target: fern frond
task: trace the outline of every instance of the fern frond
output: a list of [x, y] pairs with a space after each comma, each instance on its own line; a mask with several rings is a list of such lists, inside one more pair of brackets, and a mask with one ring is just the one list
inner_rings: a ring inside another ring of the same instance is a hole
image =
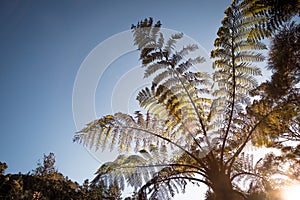
[[236, 72], [238, 73], [242, 73], [251, 75], [256, 76], [262, 75], [260, 68], [250, 65], [252, 64], [247, 62], [241, 62], [243, 63], [239, 64], [240, 65], [236, 67]]
[[216, 49], [212, 50], [211, 55], [212, 58], [214, 58], [218, 57], [225, 60], [230, 59], [231, 59], [231, 55], [230, 52], [229, 52], [224, 49], [219, 48], [221, 49]]
[[217, 96], [215, 97], [222, 96], [226, 96], [230, 95], [227, 88], [221, 88], [217, 90], [216, 89], [213, 93], [213, 96]]
[[190, 58], [187, 60], [177, 65], [179, 66], [175, 69], [177, 70], [179, 74], [181, 74], [185, 72], [191, 67], [197, 64], [202, 63], [206, 60], [202, 57], [201, 56], [194, 58]]
[[162, 48], [164, 44], [164, 37], [162, 33], [160, 31], [159, 36], [157, 43], [157, 47], [158, 49], [162, 49]]
[[[140, 156], [136, 155], [132, 155], [128, 156], [124, 155], [119, 155], [115, 161], [106, 163], [101, 166], [96, 173], [98, 175], [93, 179], [92, 184], [96, 184], [101, 181], [105, 182], [107, 187], [113, 183], [119, 183], [123, 190], [125, 185], [124, 182], [126, 179], [127, 184], [136, 189], [142, 186], [143, 181], [148, 181], [149, 177], [155, 173], [154, 169], [150, 167], [146, 169], [137, 168], [136, 166], [142, 166], [147, 164], [147, 160]], [[120, 180], [124, 180], [120, 183]]]
[[235, 61], [238, 62], [260, 62], [264, 61], [265, 58], [261, 53], [247, 52], [244, 51], [242, 52], [237, 53], [236, 58], [235, 56]]
[[196, 44], [190, 44], [186, 46], [185, 46], [178, 52], [176, 53], [182, 57], [188, 56], [187, 55], [191, 52], [193, 52], [199, 48]]
[[174, 74], [174, 71], [166, 69], [167, 70], [165, 70], [158, 74], [153, 78], [153, 83], [157, 85], [164, 81], [171, 76], [171, 78]]
[[242, 41], [237, 42], [234, 46], [234, 50], [235, 49], [239, 51], [252, 50], [266, 50], [267, 48], [265, 44], [261, 42], [257, 41], [257, 42], [241, 40]]
[[162, 52], [158, 52], [156, 51], [154, 52], [149, 52], [145, 55], [141, 54], [142, 64], [145, 65], [152, 63], [157, 60], [160, 60], [164, 58], [164, 54]]
[[[189, 45], [185, 46], [179, 51], [174, 51], [176, 46], [177, 41], [183, 37], [183, 33], [175, 34], [170, 37], [162, 49], [157, 49], [151, 53], [152, 54], [141, 59], [147, 60], [144, 62], [146, 69], [146, 77], [150, 75], [155, 74], [153, 81], [153, 84], [155, 88], [155, 92], [151, 92], [152, 98], [144, 98], [146, 93], [151, 94], [145, 90], [141, 93], [140, 100], [143, 100], [142, 104], [153, 113], [158, 113], [157, 110], [162, 111], [164, 119], [168, 117], [166, 113], [177, 122], [182, 121], [182, 116], [193, 121], [201, 121], [202, 132], [206, 132], [204, 125], [203, 119], [207, 118], [208, 112], [208, 101], [200, 103], [200, 101], [208, 98], [200, 98], [196, 95], [209, 91], [210, 82], [208, 74], [195, 73], [188, 70], [194, 65], [204, 62], [204, 58], [199, 56], [195, 58], [188, 58], [189, 53], [197, 49], [197, 45]], [[185, 130], [181, 130], [183, 136], [190, 135], [189, 138], [194, 139], [195, 135], [191, 135], [191, 132]], [[146, 99], [150, 100], [145, 104]], [[156, 104], [159, 104], [163, 106], [157, 106]], [[173, 129], [171, 124], [169, 128]], [[163, 108], [165, 105], [165, 111]]]
[[214, 61], [213, 64], [213, 69], [217, 69], [218, 68], [226, 70], [224, 71], [229, 71], [232, 67], [232, 66], [229, 61], [227, 58], [227, 60], [225, 59], [218, 59]]
[[244, 123], [240, 118], [240, 114], [245, 111], [245, 107], [249, 104], [249, 100], [246, 96], [256, 85], [257, 83], [254, 77], [261, 74], [260, 70], [251, 63], [256, 62], [260, 62], [264, 60], [264, 56], [256, 51], [265, 49], [265, 45], [257, 40], [250, 40], [249, 36], [253, 31], [257, 31], [256, 23], [265, 21], [264, 17], [255, 19], [252, 15], [245, 15], [245, 8], [241, 1], [233, 1], [230, 7], [225, 12], [226, 16], [222, 21], [222, 26], [218, 31], [218, 37], [215, 41], [216, 48], [211, 52], [211, 57], [215, 59], [213, 66], [215, 70], [213, 77], [215, 90], [212, 94], [216, 97], [212, 104], [212, 111], [209, 118], [214, 122], [216, 120], [225, 122], [216, 128], [220, 135], [221, 144], [220, 149], [220, 165], [224, 165], [221, 163], [230, 155], [230, 151], [229, 147], [237, 147], [235, 143], [237, 130], [242, 127]]
[[257, 80], [254, 78], [248, 75], [240, 74], [241, 75], [237, 75], [236, 78], [236, 84], [246, 86], [244, 87], [248, 88], [249, 91], [255, 87], [257, 86]]
[[165, 48], [164, 46], [163, 52], [168, 52], [170, 54], [172, 50], [174, 50], [177, 40], [181, 39], [183, 37], [183, 33], [176, 33], [178, 34], [173, 34], [170, 38], [166, 43]]

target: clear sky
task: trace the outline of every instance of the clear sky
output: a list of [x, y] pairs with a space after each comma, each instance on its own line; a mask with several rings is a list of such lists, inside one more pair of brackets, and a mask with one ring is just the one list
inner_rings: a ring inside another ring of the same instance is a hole
[[[131, 0], [116, 1], [86, 0], [64, 0], [58, 1], [46, 0], [42, 1], [34, 0], [1, 0], [0, 5], [0, 70], [0, 89], [1, 93], [0, 104], [1, 113], [0, 118], [1, 131], [0, 148], [0, 161], [8, 163], [7, 173], [27, 173], [36, 167], [37, 161], [50, 152], [55, 152], [58, 170], [70, 178], [81, 183], [87, 178], [92, 179], [94, 173], [101, 163], [90, 155], [82, 145], [72, 143], [72, 138], [77, 130], [73, 120], [72, 103], [72, 94], [77, 72], [85, 59], [96, 46], [111, 36], [130, 29], [131, 25], [138, 21], [151, 16], [156, 20], [161, 20], [163, 27], [183, 32], [200, 43], [208, 52], [212, 49], [217, 30], [224, 15], [223, 11], [229, 6], [230, 0], [159, 1]], [[131, 68], [120, 68], [123, 62], [116, 60], [111, 68], [105, 72], [104, 76], [99, 83], [96, 96], [97, 115], [101, 116], [111, 112], [111, 104], [113, 96], [110, 92], [119, 78]], [[134, 53], [126, 57], [138, 63], [137, 57]], [[110, 89], [100, 90], [106, 85], [110, 85]], [[114, 50], [110, 46], [108, 50]]]

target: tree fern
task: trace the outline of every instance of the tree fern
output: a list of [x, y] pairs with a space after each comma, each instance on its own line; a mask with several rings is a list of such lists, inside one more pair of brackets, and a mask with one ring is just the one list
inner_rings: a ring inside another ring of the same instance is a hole
[[[243, 193], [234, 179], [243, 174], [257, 173], [254, 169], [244, 164], [251, 161], [244, 158], [243, 150], [252, 137], [254, 132], [271, 113], [265, 113], [256, 121], [247, 116], [245, 107], [249, 104], [249, 92], [257, 86], [255, 76], [260, 75], [260, 70], [253, 63], [263, 61], [263, 56], [257, 51], [265, 49], [264, 44], [258, 41], [249, 39], [255, 27], [256, 22], [265, 19], [245, 14], [245, 6], [239, 1], [234, 1], [225, 12], [226, 15], [218, 32], [218, 37], [215, 41], [215, 48], [210, 55], [214, 58], [213, 67], [215, 71], [212, 77], [213, 85], [209, 74], [196, 71], [193, 66], [205, 61], [202, 57], [190, 57], [190, 53], [197, 49], [197, 45], [189, 45], [179, 48], [177, 44], [183, 36], [182, 32], [172, 35], [168, 38], [161, 32], [161, 22], [154, 23], [152, 17], [132, 26], [134, 42], [140, 52], [140, 59], [145, 70], [145, 77], [153, 77], [152, 87], [143, 88], [136, 97], [140, 105], [147, 113], [136, 112], [134, 116], [122, 113], [105, 116], [89, 124], [76, 135], [74, 140], [94, 149], [118, 148], [121, 154], [126, 153], [115, 160], [100, 167], [94, 182], [101, 180], [106, 180], [111, 183], [119, 179], [123, 188], [125, 182], [136, 189], [139, 199], [167, 199], [179, 191], [183, 191], [187, 182], [205, 184], [215, 192], [217, 199], [240, 199], [247, 196], [247, 192]], [[132, 147], [136, 154], [132, 154]]]
[[260, 42], [255, 42], [248, 40], [250, 32], [259, 18], [257, 19], [243, 15], [243, 5], [238, 1], [233, 1], [232, 6], [225, 11], [226, 16], [222, 22], [222, 26], [218, 32], [218, 37], [215, 42], [216, 48], [212, 51], [211, 56], [216, 59], [213, 65], [216, 70], [214, 74], [214, 83], [216, 86], [216, 90], [214, 93], [215, 99], [213, 104], [217, 105], [221, 104], [223, 106], [215, 106], [220, 109], [213, 109], [213, 115], [228, 122], [219, 128], [219, 132], [223, 136], [220, 162], [222, 163], [225, 158], [224, 151], [226, 147], [230, 148], [231, 145], [227, 145], [227, 140], [234, 136], [236, 132], [232, 126], [232, 122], [239, 119], [239, 113], [243, 112], [243, 106], [248, 104], [248, 95], [250, 90], [254, 89], [257, 85], [256, 81], [253, 77], [253, 75], [261, 75], [259, 68], [255, 67], [252, 63], [261, 61], [265, 58], [255, 50], [265, 49], [265, 46]]

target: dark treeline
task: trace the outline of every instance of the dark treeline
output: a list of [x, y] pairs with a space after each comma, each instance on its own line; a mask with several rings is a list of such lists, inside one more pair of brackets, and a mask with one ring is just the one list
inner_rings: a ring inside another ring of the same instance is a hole
[[105, 187], [103, 182], [92, 185], [86, 179], [82, 185], [69, 179], [69, 178], [58, 171], [55, 166], [55, 157], [54, 153], [50, 153], [44, 156], [43, 162], [37, 162], [37, 168], [26, 174], [5, 174], [5, 171], [8, 167], [6, 163], [0, 162], [0, 199], [28, 199], [37, 200], [60, 199], [74, 199], [72, 200], [92, 199], [107, 200], [112, 199], [116, 200], [121, 199], [121, 190], [116, 186]]

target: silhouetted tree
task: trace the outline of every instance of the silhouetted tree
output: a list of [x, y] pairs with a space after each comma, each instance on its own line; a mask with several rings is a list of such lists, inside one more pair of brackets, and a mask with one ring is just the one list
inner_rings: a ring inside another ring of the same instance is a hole
[[43, 176], [52, 175], [56, 173], [57, 173], [57, 169], [55, 167], [55, 156], [52, 152], [47, 155], [44, 154], [43, 163], [40, 162], [40, 160], [37, 164], [37, 168], [33, 171], [33, 175], [39, 176]]
[[[55, 164], [55, 156], [53, 152], [49, 154], [44, 156], [43, 164], [39, 161], [36, 169], [32, 173], [24, 174], [9, 174], [5, 175], [4, 173], [0, 174], [0, 199], [34, 199], [38, 200], [59, 199], [88, 200], [116, 200], [121, 199], [121, 192], [116, 185], [112, 185], [106, 188], [103, 183], [101, 184], [90, 186], [89, 182], [87, 179], [81, 187], [78, 183], [70, 180], [57, 171]], [[3, 169], [8, 167], [5, 163], [0, 163], [0, 165]]]
[[4, 175], [4, 173], [7, 168], [7, 164], [5, 163], [0, 162], [0, 175]]
[[257, 129], [257, 132], [254, 136], [253, 144], [258, 146], [263, 145], [279, 149], [281, 152], [278, 156], [273, 153], [267, 155], [261, 162], [261, 172], [265, 178], [269, 180], [270, 185], [276, 188], [281, 187], [295, 181], [300, 181], [300, 129], [300, 90], [299, 86], [300, 76], [300, 43], [300, 26], [294, 22], [285, 25], [274, 37], [271, 42], [271, 48], [269, 54], [268, 68], [273, 71], [271, 80], [263, 83], [253, 92], [257, 99], [248, 109], [248, 113], [255, 119], [260, 118], [264, 113], [273, 111]]
[[264, 123], [260, 125], [258, 133], [256, 136], [256, 143], [274, 146], [281, 144], [287, 140], [300, 141], [300, 134], [299, 130], [300, 124], [300, 118], [299, 114], [300, 110], [300, 93], [299, 89], [300, 73], [300, 26], [293, 23], [285, 27], [273, 38], [269, 56], [268, 68], [273, 71], [271, 80], [263, 83], [255, 90], [251, 93], [259, 97], [249, 109], [249, 114], [252, 114], [254, 118], [258, 118], [266, 112], [273, 110], [272, 114], [268, 116]]

